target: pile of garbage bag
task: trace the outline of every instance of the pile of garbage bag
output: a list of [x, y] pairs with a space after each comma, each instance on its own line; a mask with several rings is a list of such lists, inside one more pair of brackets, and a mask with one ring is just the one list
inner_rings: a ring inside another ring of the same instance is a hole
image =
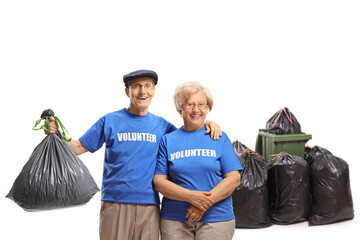
[[[354, 211], [350, 184], [349, 167], [346, 161], [333, 155], [330, 151], [318, 146], [304, 148], [306, 141], [301, 140], [299, 156], [285, 152], [277, 152], [269, 156], [269, 161], [258, 153], [253, 151], [238, 141], [233, 142], [233, 147], [244, 169], [241, 173], [241, 183], [232, 194], [236, 224], [236, 228], [256, 228], [267, 227], [273, 224], [280, 224], [284, 225], [307, 221], [310, 226], [329, 224], [354, 218]], [[267, 122], [265, 131], [275, 135], [296, 134], [302, 134], [300, 124], [287, 107], [276, 112]]]

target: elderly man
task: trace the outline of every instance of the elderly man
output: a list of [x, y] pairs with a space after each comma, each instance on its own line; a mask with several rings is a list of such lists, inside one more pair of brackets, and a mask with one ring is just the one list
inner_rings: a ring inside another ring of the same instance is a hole
[[[154, 191], [152, 183], [155, 169], [160, 140], [164, 135], [174, 131], [176, 127], [161, 117], [154, 115], [147, 110], [155, 94], [155, 85], [159, 82], [156, 72], [148, 70], [138, 70], [123, 76], [125, 91], [130, 100], [129, 107], [104, 115], [78, 140], [71, 140], [69, 144], [75, 153], [79, 155], [88, 151], [93, 153], [98, 150], [106, 143], [103, 175], [100, 217], [100, 240], [107, 240], [159, 240], [159, 194]], [[222, 132], [215, 122], [208, 121], [207, 127], [213, 138], [218, 139]], [[47, 134], [57, 132], [57, 124], [54, 119], [50, 119], [50, 130]]]

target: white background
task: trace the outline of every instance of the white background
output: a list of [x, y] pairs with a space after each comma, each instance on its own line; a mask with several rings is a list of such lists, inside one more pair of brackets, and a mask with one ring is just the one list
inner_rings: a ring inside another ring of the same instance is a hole
[[[0, 239], [98, 239], [98, 218], [100, 206], [100, 193], [96, 194], [88, 204], [74, 208], [32, 213], [27, 212], [5, 197], [35, 147], [45, 136], [41, 131], [36, 132], [31, 129], [44, 109], [52, 108], [70, 132], [73, 138], [78, 138], [102, 115], [128, 106], [129, 99], [125, 96], [122, 80], [124, 74], [139, 69], [153, 69], [159, 74], [159, 82], [150, 111], [165, 118], [180, 128], [182, 121], [175, 110], [172, 95], [176, 86], [187, 81], [200, 81], [212, 91], [215, 102], [214, 107], [208, 118], [219, 123], [232, 140], [238, 139], [250, 148], [254, 148], [257, 132], [275, 112], [284, 107], [289, 107], [300, 123], [303, 132], [313, 134], [309, 145], [318, 145], [326, 148], [349, 163], [355, 212], [355, 220], [317, 227], [309, 227], [304, 223], [253, 230], [237, 229], [234, 239], [337, 239], [341, 238], [354, 239], [359, 230], [358, 211], [360, 202], [359, 171], [359, 95], [360, 33], [360, 3], [356, 1], [306, 1], [198, 1], [194, 0], [170, 1], [149, 0], [115, 1], [19, 1], [14, 0], [0, 2], [0, 17], [1, 139]], [[93, 154], [88, 153], [81, 156], [97, 183], [101, 186], [104, 148]]]

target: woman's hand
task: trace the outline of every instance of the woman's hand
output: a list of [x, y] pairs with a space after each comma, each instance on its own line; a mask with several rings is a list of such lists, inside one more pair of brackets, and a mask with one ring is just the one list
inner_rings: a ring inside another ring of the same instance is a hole
[[187, 217], [189, 222], [200, 221], [205, 211], [199, 210], [201, 209], [194, 207], [196, 206], [191, 205], [190, 206], [187, 210], [188, 211], [186, 215], [186, 219]]
[[170, 199], [181, 201], [186, 201], [203, 211], [207, 210], [209, 208], [214, 204], [214, 200], [211, 197], [212, 193], [203, 191], [193, 191], [182, 187], [174, 183], [169, 180], [167, 175], [155, 174], [153, 180], [155, 191], [159, 192], [164, 196]]
[[191, 191], [191, 195], [188, 201], [190, 203], [201, 210], [202, 211], [204, 211], [208, 209], [214, 204], [214, 200], [213, 200], [210, 198], [211, 194], [210, 192], [196, 191]]

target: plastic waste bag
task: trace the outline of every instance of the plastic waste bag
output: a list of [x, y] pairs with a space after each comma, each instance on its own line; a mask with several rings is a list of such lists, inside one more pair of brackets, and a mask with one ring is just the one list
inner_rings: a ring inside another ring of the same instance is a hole
[[287, 134], [297, 134], [301, 133], [301, 127], [295, 116], [291, 113], [289, 109], [285, 107], [277, 112], [270, 118], [266, 124], [266, 131], [272, 134], [278, 134], [276, 135]]
[[236, 188], [232, 194], [234, 214], [235, 214], [235, 224], [236, 228], [263, 228], [273, 225], [268, 216], [268, 193], [267, 184], [269, 160], [265, 159], [255, 152], [249, 149], [244, 145], [237, 141], [233, 142], [233, 146], [243, 167], [243, 171], [241, 173], [241, 184]]
[[269, 170], [269, 215], [272, 221], [277, 224], [290, 224], [307, 220], [310, 213], [310, 179], [308, 163], [300, 157], [293, 155], [289, 155], [286, 153], [281, 153], [276, 156], [274, 165]]
[[[43, 140], [34, 150], [29, 159], [16, 179], [10, 191], [6, 197], [10, 198], [25, 210], [29, 211], [44, 210], [59, 208], [84, 204], [90, 200], [99, 189], [87, 168], [72, 150], [70, 146], [64, 140], [59, 132], [46, 136]], [[51, 116], [42, 116], [42, 120]]]
[[309, 225], [311, 226], [327, 224], [345, 220], [349, 220], [354, 218], [354, 210], [350, 184], [349, 169], [348, 164], [340, 158], [335, 156], [329, 151], [318, 146], [314, 146], [313, 148], [306, 148], [306, 158], [310, 165], [311, 186], [312, 204], [311, 203], [312, 210], [309, 217]]
[[247, 149], [250, 149], [245, 145], [243, 144], [239, 141], [237, 140], [233, 142], [232, 145], [237, 155], [241, 153], [243, 151]]

